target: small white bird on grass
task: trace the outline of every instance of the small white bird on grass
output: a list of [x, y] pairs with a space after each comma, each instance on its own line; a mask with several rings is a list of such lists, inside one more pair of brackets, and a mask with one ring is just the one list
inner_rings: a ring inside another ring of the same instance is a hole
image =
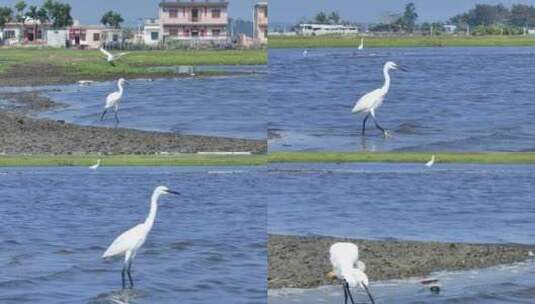
[[180, 193], [170, 190], [164, 186], [159, 186], [154, 191], [151, 198], [151, 202], [149, 214], [144, 223], [137, 225], [123, 233], [113, 241], [113, 242], [105, 252], [102, 257], [105, 258], [121, 255], [125, 256], [123, 269], [122, 272], [122, 283], [123, 289], [126, 288], [125, 275], [127, 272], [130, 283], [130, 288], [133, 288], [134, 284], [131, 274], [131, 270], [132, 262], [138, 250], [144, 243], [154, 223], [157, 211], [159, 197], [164, 194], [170, 194], [179, 195]]
[[107, 112], [110, 108], [113, 108], [115, 115], [116, 122], [118, 125], [119, 121], [118, 114], [119, 104], [123, 96], [124, 89], [123, 86], [128, 82], [124, 79], [122, 78], [118, 80], [118, 91], [112, 93], [107, 96], [106, 101], [105, 107], [100, 119], [102, 121], [104, 118]]
[[435, 155], [432, 155], [431, 160], [430, 160], [426, 163], [426, 167], [430, 167], [429, 168], [433, 166], [435, 162]]
[[91, 170], [96, 170], [100, 167], [101, 159], [98, 159], [96, 164], [93, 165], [89, 167]]
[[361, 40], [359, 47], [358, 45], [358, 50], [363, 50], [364, 48], [364, 40], [362, 37]]
[[384, 85], [380, 88], [366, 94], [359, 99], [355, 105], [352, 111], [354, 113], [366, 113], [363, 123], [362, 128], [362, 135], [365, 136], [366, 123], [369, 117], [371, 116], [375, 123], [376, 127], [382, 131], [385, 137], [389, 134], [387, 131], [379, 125], [378, 121], [375, 115], [375, 110], [381, 106], [389, 90], [390, 86], [391, 79], [389, 73], [390, 70], [396, 70], [407, 71], [406, 69], [397, 65], [396, 63], [390, 61], [385, 63], [383, 71], [384, 76], [385, 80]]
[[106, 59], [108, 63], [109, 63], [113, 66], [115, 66], [114, 60], [115, 61], [124, 56], [130, 53], [128, 52], [124, 52], [116, 54], [113, 54], [101, 47], [99, 50], [103, 54], [107, 57]]
[[372, 304], [376, 304], [369, 290], [369, 283], [367, 275], [365, 273], [365, 264], [358, 259], [359, 255], [358, 246], [352, 243], [340, 242], [333, 244], [330, 248], [330, 261], [334, 270], [328, 274], [328, 277], [332, 279], [338, 279], [343, 281], [344, 297], [345, 304], [348, 304], [348, 298], [350, 299], [352, 304], [355, 304], [350, 288], [360, 287], [365, 290]]

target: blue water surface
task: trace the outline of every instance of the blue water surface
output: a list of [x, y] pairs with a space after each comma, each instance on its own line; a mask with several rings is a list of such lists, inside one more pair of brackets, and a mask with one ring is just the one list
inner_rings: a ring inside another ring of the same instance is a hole
[[[291, 150], [390, 151], [394, 150], [411, 151], [522, 151], [535, 149], [535, 109], [533, 105], [535, 93], [535, 47], [503, 47], [497, 48], [475, 47], [466, 48], [409, 48], [369, 49], [359, 52], [354, 49], [311, 49], [305, 58], [302, 49], [269, 49], [269, 108], [270, 150]], [[382, 107], [377, 110], [377, 116], [382, 125], [391, 132], [392, 137], [385, 139], [370, 120], [368, 136], [363, 139], [361, 135], [362, 115], [351, 114], [354, 104], [362, 95], [383, 85], [383, 64], [391, 60], [407, 67], [409, 72], [393, 72], [391, 89]]]
[[[255, 303], [266, 303], [266, 205], [258, 189], [259, 169], [248, 168], [116, 168], [101, 167], [97, 172], [91, 172], [86, 168], [9, 168], [0, 170], [0, 218], [2, 225], [0, 232], [0, 303]], [[122, 259], [107, 261], [101, 259], [103, 252], [120, 233], [145, 220], [149, 209], [149, 199], [154, 187], [161, 184], [181, 192], [182, 196], [166, 196], [161, 198], [155, 224], [146, 242], [137, 254], [132, 271], [136, 285], [133, 290], [121, 291]]]

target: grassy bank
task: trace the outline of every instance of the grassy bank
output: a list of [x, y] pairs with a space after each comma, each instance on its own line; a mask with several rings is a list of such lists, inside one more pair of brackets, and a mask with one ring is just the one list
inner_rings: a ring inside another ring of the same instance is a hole
[[0, 156], [0, 167], [35, 166], [89, 166], [95, 164], [97, 159], [101, 159], [101, 166], [249, 166], [262, 165], [266, 163], [266, 156], [260, 155], [233, 155], [235, 156], [213, 155], [183, 154], [177, 154], [175, 155], [122, 155], [110, 156], [88, 155], [56, 155], [8, 156]]
[[110, 156], [88, 155], [18, 155], [0, 156], [0, 166], [88, 166], [94, 164], [101, 157], [103, 166], [227, 166], [250, 165], [264, 165], [268, 163], [364, 163], [368, 162], [387, 163], [424, 163], [428, 161], [432, 154], [436, 155], [436, 163], [483, 164], [535, 164], [535, 153], [531, 152], [525, 153], [444, 153], [422, 152], [321, 152], [274, 152], [267, 155], [209, 155], [187, 154], [155, 155], [116, 155]]
[[[370, 48], [376, 48], [380, 47], [384, 48], [395, 47], [461, 47], [476, 46], [480, 47], [503, 46], [535, 46], [535, 36], [529, 36], [460, 36], [456, 37], [452, 36], [436, 36], [434, 37], [363, 37], [365, 40], [365, 47]], [[305, 37], [278, 37], [269, 37], [269, 48], [311, 48], [334, 47], [352, 47], [356, 48], [360, 43], [360, 36], [327, 36]]]
[[467, 164], [471, 163], [478, 164], [535, 164], [535, 153], [456, 153], [412, 152], [314, 152], [276, 152], [269, 155], [268, 161], [272, 163], [336, 163], [365, 162], [402, 163], [424, 163], [428, 161], [433, 154], [436, 155], [436, 163], [458, 163]]
[[134, 51], [119, 60], [114, 68], [105, 61], [103, 55], [97, 50], [89, 50], [85, 51], [68, 49], [36, 48], [5, 48], [0, 50], [0, 77], [8, 77], [12, 74], [17, 77], [17, 71], [9, 68], [17, 64], [17, 70], [25, 70], [19, 66], [36, 67], [48, 66], [47, 72], [75, 78], [85, 76], [91, 77], [96, 79], [105, 77], [118, 76], [128, 77], [129, 75], [152, 74], [161, 74], [161, 72], [156, 72], [150, 67], [186, 65], [244, 65], [267, 64], [267, 56], [265, 50], [258, 50], [188, 51], [179, 50], [159, 51]]

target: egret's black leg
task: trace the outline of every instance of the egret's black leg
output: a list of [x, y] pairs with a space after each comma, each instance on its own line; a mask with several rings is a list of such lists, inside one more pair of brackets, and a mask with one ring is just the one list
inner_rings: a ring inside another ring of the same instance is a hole
[[386, 130], [382, 127], [380, 125], [378, 122], [379, 121], [375, 118], [376, 117], [372, 115], [372, 117], [375, 123], [376, 127], [382, 131], [385, 136], [387, 134]]
[[124, 289], [126, 288], [125, 279], [126, 266], [127, 268], [126, 263], [123, 267], [122, 274], [122, 288]]
[[134, 283], [131, 275], [131, 271], [132, 261], [129, 261], [128, 266], [128, 271], [127, 269], [128, 276], [130, 283], [130, 288], [132, 289], [134, 287]]
[[108, 110], [106, 109], [105, 109], [102, 114], [100, 120], [102, 121], [104, 118]]
[[115, 114], [116, 124], [120, 124], [118, 123], [120, 122], [118, 116], [118, 111], [115, 111]]
[[350, 290], [349, 284], [346, 282], [345, 284], [347, 291], [349, 297], [352, 304], [356, 304], [355, 303]]
[[365, 289], [372, 304], [375, 304], [374, 298], [372, 296], [370, 292], [368, 287], [367, 286], [363, 284], [364, 288]]
[[362, 135], [365, 136], [366, 123], [370, 115], [371, 114], [367, 114], [365, 118], [364, 119], [362, 127]]
[[344, 304], [347, 304], [347, 291], [345, 283], [344, 286]]

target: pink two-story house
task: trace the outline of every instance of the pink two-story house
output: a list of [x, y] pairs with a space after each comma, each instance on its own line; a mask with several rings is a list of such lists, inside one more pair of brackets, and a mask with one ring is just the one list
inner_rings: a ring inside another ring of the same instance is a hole
[[228, 39], [228, 25], [229, 21], [228, 14], [228, 8], [229, 2], [225, 0], [165, 0], [160, 3], [159, 16], [162, 37], [166, 40], [205, 40], [220, 41]]

